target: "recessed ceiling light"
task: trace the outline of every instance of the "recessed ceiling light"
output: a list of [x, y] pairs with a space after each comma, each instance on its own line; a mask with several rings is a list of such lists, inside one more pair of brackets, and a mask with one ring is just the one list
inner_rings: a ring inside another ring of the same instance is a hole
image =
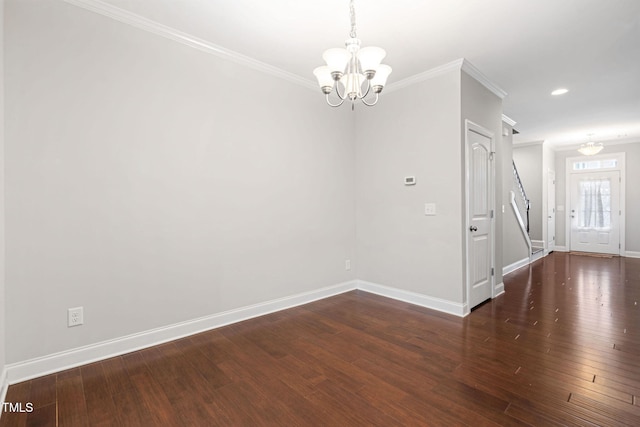
[[551, 95], [556, 96], [566, 94], [568, 91], [568, 89], [564, 88], [561, 88], [557, 89], [552, 92], [551, 91]]

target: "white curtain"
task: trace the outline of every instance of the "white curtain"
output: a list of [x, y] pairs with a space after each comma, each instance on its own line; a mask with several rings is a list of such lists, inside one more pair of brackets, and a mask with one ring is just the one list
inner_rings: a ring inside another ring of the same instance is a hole
[[592, 180], [585, 180], [580, 182], [580, 200], [579, 223], [579, 228], [598, 229], [607, 229], [611, 228], [611, 187], [609, 179], [594, 179]]

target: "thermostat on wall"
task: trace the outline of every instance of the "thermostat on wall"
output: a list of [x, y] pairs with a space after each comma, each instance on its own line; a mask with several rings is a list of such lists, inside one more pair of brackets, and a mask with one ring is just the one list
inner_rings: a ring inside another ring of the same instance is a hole
[[410, 185], [414, 185], [416, 184], [416, 180], [415, 176], [408, 176], [404, 178], [404, 184], [408, 186]]

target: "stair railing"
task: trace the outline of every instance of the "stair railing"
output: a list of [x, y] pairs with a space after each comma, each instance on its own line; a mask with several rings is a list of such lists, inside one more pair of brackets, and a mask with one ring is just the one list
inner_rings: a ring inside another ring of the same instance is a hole
[[523, 184], [516, 167], [515, 162], [512, 161], [514, 178], [517, 190], [518, 190], [520, 203], [517, 203], [518, 208], [521, 210], [521, 216], [524, 222], [525, 227], [527, 234], [530, 232], [530, 225], [529, 227], [530, 220], [529, 216], [530, 206], [530, 201], [527, 196]]

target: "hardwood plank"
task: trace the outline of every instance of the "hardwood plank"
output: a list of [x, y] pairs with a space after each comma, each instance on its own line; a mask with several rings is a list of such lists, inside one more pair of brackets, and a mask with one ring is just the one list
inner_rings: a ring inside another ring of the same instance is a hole
[[286, 310], [9, 387], [7, 402], [33, 402], [35, 409], [32, 413], [3, 413], [0, 425], [121, 425], [125, 426], [184, 425], [463, 425], [486, 426], [509, 425], [560, 425], [593, 426], [640, 425], [640, 307], [635, 303], [640, 302], [640, 260], [624, 258], [603, 259], [555, 253], [504, 277], [506, 293], [461, 318], [357, 290]]
[[[19, 404], [24, 408], [29, 401], [30, 392], [31, 394], [32, 381], [27, 381], [19, 383], [13, 385], [8, 388], [5, 398], [5, 404]], [[6, 409], [6, 405], [4, 406], [2, 412], [2, 416], [0, 416], [0, 426], [21, 427], [27, 425], [28, 412], [13, 412], [9, 409]]]
[[600, 414], [611, 419], [611, 424], [618, 421], [622, 424], [631, 425], [640, 425], [640, 407], [635, 406], [631, 403], [627, 404], [611, 399], [604, 401], [598, 401], [576, 393], [572, 393], [569, 402]]
[[27, 415], [27, 420], [26, 425], [29, 426], [54, 427], [57, 426], [57, 410], [56, 403], [52, 403], [47, 405], [41, 406], [36, 407], [33, 412]]
[[31, 380], [31, 385], [32, 384], [29, 397], [29, 401], [33, 404], [34, 408], [39, 408], [53, 404], [56, 402], [56, 375], [53, 374]]
[[154, 417], [150, 409], [143, 400], [140, 393], [134, 388], [127, 388], [121, 393], [112, 394], [112, 397], [114, 404], [117, 408], [118, 424], [124, 426], [129, 426], [133, 427], [138, 426], [152, 426], [154, 422]]
[[57, 374], [57, 388], [58, 409], [58, 426], [89, 426], [89, 421], [80, 367]]
[[[554, 419], [553, 416], [548, 413], [542, 413], [539, 411], [533, 410], [529, 408], [523, 408], [519, 406], [511, 403], [504, 413], [516, 419], [533, 426], [566, 426], [567, 424], [561, 420]], [[591, 424], [592, 426], [596, 426], [595, 424]]]
[[87, 415], [92, 425], [101, 425], [105, 426], [117, 424], [117, 408], [114, 403], [109, 388], [109, 384], [103, 369], [103, 364], [100, 362], [83, 366], [81, 369], [82, 380], [87, 410]]
[[124, 392], [126, 390], [133, 387], [124, 363], [122, 357], [115, 357], [102, 361], [101, 363], [105, 377], [107, 381], [109, 390], [112, 395]]
[[171, 403], [164, 390], [152, 377], [149, 373], [144, 372], [134, 375], [131, 379], [144, 405], [148, 408], [151, 415], [152, 424], [157, 425], [179, 425], [179, 420], [176, 414], [172, 409]]

